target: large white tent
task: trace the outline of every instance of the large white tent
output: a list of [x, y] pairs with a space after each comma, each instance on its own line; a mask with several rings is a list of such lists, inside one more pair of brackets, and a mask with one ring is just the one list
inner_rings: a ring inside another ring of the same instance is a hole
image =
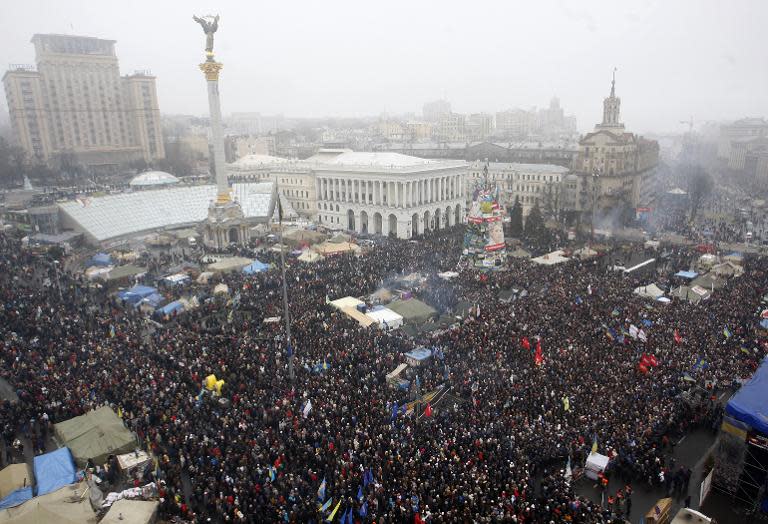
[[633, 292], [637, 295], [654, 300], [656, 300], [664, 295], [664, 291], [659, 288], [654, 282], [652, 284], [635, 288]]

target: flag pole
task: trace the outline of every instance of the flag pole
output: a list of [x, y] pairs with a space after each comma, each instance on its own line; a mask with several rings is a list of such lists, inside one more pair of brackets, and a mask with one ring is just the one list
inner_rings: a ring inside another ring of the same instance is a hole
[[294, 380], [294, 352], [291, 343], [290, 315], [288, 302], [287, 285], [285, 263], [283, 238], [282, 207], [280, 197], [280, 191], [276, 181], [276, 195], [278, 208], [279, 230], [280, 256], [282, 279], [283, 305], [284, 313], [286, 344], [286, 349], [288, 356], [289, 377], [292, 383]]

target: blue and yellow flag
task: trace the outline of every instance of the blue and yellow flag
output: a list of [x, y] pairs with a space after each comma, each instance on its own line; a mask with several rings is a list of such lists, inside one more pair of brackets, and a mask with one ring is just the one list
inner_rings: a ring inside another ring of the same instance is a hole
[[723, 330], [723, 334], [726, 338], [730, 338], [732, 335], [732, 333], [726, 325]]
[[342, 501], [340, 500], [339, 500], [333, 510], [328, 516], [326, 519], [327, 522], [333, 522], [333, 521]]

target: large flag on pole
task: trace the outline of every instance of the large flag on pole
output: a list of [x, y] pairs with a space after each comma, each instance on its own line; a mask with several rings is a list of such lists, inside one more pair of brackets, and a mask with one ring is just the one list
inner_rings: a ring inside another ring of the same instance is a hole
[[318, 500], [322, 502], [326, 495], [326, 479], [324, 478], [319, 487], [317, 493]]
[[537, 366], [542, 364], [543, 362], [543, 356], [542, 351], [541, 344], [540, 340], [538, 340], [536, 346], [536, 348], [534, 358], [534, 362]]
[[312, 399], [308, 400], [304, 407], [302, 411], [303, 417], [304, 418], [306, 419], [310, 412], [312, 408], [311, 400]]
[[597, 436], [595, 433], [593, 440], [593, 444], [591, 450], [592, 453], [597, 453], [598, 449], [598, 443]]
[[683, 340], [680, 334], [679, 333], [678, 329], [675, 329], [674, 332], [674, 339], [675, 341], [678, 345], [681, 344], [682, 340]]
[[333, 510], [328, 516], [326, 519], [327, 522], [333, 522], [333, 521], [342, 501], [340, 500], [339, 500]]
[[565, 472], [565, 479], [569, 484], [572, 479], [572, 475], [571, 458], [569, 454]]

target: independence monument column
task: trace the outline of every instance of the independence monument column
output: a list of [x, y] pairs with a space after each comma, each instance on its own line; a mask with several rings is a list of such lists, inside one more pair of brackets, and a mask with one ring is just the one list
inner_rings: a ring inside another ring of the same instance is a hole
[[224, 144], [218, 83], [219, 74], [224, 65], [215, 61], [213, 51], [214, 35], [218, 28], [219, 15], [201, 17], [193, 16], [193, 20], [200, 24], [206, 36], [206, 45], [205, 49], [206, 61], [199, 65], [206, 78], [210, 116], [213, 165], [216, 177], [217, 195], [209, 208], [208, 219], [204, 227], [204, 241], [207, 246], [221, 249], [232, 243], [246, 244], [249, 237], [249, 226], [246, 221], [239, 203], [232, 199], [227, 177], [224, 150]]

